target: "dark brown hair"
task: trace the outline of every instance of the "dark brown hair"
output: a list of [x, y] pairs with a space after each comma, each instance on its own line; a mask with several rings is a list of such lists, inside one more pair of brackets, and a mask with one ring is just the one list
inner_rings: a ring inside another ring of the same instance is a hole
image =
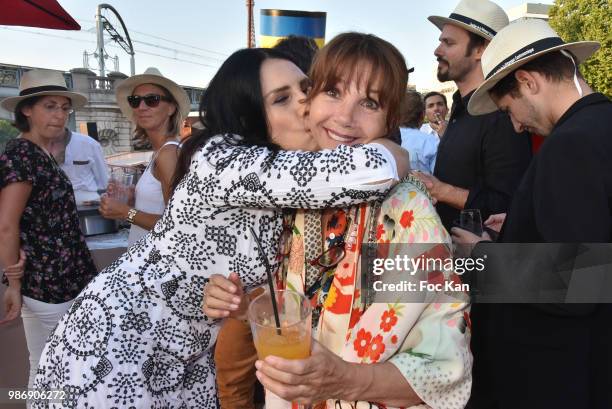
[[420, 93], [413, 90], [408, 90], [405, 95], [402, 110], [401, 126], [414, 129], [419, 128], [422, 124], [424, 116], [425, 106]]
[[43, 96], [34, 96], [23, 100], [18, 103], [15, 109], [14, 113], [15, 119], [12, 125], [21, 132], [30, 132], [30, 125], [27, 118], [22, 111], [25, 108], [31, 107], [43, 98]]
[[306, 74], [308, 73], [310, 69], [315, 56], [319, 49], [314, 39], [301, 36], [291, 35], [287, 37], [278, 41], [278, 42], [273, 48], [281, 51], [287, 54], [302, 71]]
[[427, 99], [433, 96], [440, 96], [444, 102], [445, 107], [448, 107], [447, 100], [446, 96], [443, 94], [439, 92], [435, 91], [431, 91], [431, 92], [426, 93], [423, 98], [423, 100], [426, 107], [427, 101], [426, 103]]
[[471, 56], [474, 50], [479, 47], [485, 45], [487, 40], [483, 37], [472, 32], [466, 30], [468, 34], [469, 38], [469, 41], [467, 45], [466, 50], [465, 56], [467, 57]]
[[404, 58], [397, 48], [390, 43], [374, 35], [352, 32], [337, 35], [317, 53], [310, 72], [312, 87], [307, 99], [307, 103], [321, 92], [325, 92], [330, 90], [343, 80], [350, 82], [355, 80], [359, 85], [363, 76], [369, 74], [366, 89], [368, 94], [372, 91], [372, 87], [377, 80], [381, 79], [381, 87], [378, 99], [382, 108], [387, 110], [386, 123], [389, 131], [396, 129], [400, 122], [402, 102], [408, 80], [408, 71]]
[[240, 135], [241, 139], [233, 139], [233, 144], [245, 146], [260, 146], [265, 147], [276, 153], [280, 148], [269, 137], [268, 126], [261, 86], [261, 67], [267, 59], [279, 59], [292, 61], [286, 54], [278, 50], [261, 48], [249, 48], [235, 51], [221, 66], [201, 96], [199, 110], [200, 114], [199, 118], [204, 128], [194, 133], [184, 141], [175, 172], [173, 184], [173, 190], [189, 171], [192, 157], [214, 135], [229, 134]]
[[[560, 82], [569, 80], [573, 77], [574, 71], [574, 66], [568, 58], [559, 52], [551, 52], [536, 58], [526, 63], [507, 75], [494, 86], [489, 92], [494, 98], [498, 99], [508, 94], [515, 98], [521, 95], [515, 74], [517, 70], [523, 70], [533, 72], [537, 72], [552, 82]], [[577, 70], [577, 75], [581, 78], [580, 70]], [[571, 56], [576, 62], [575, 57]]]

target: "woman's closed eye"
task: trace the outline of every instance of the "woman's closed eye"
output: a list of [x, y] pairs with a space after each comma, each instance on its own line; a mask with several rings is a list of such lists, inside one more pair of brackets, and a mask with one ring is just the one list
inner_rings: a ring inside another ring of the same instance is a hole
[[288, 101], [289, 100], [289, 96], [287, 95], [279, 95], [275, 97], [273, 101], [273, 104], [282, 104]]

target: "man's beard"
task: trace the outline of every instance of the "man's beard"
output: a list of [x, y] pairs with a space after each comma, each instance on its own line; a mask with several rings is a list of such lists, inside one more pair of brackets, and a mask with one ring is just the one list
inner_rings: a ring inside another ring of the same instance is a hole
[[462, 61], [456, 61], [452, 67], [446, 60], [439, 60], [437, 61], [443, 61], [447, 68], [443, 73], [438, 69], [437, 73], [437, 77], [440, 82], [451, 81], [455, 81], [455, 82], [463, 80], [470, 72], [472, 68], [466, 60]]
[[[447, 61], [444, 60], [439, 58], [438, 60], [439, 66], [438, 64], [437, 77], [438, 81], [443, 82], [449, 81], [453, 79], [450, 76], [450, 66]], [[447, 68], [446, 67], [446, 71], [442, 72], [440, 69], [440, 63], [441, 61], [445, 63]]]

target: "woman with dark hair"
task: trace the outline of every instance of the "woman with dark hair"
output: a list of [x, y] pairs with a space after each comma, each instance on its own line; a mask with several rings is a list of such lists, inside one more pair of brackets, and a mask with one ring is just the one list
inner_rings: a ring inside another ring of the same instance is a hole
[[[407, 292], [379, 291], [383, 285], [409, 282], [419, 288], [419, 282], [436, 284], [453, 283], [459, 279], [451, 268], [422, 267], [414, 277], [407, 271], [394, 272], [394, 267], [380, 274], [372, 271], [370, 255], [362, 254], [365, 243], [378, 244], [375, 257], [384, 261], [405, 260], [452, 260], [450, 237], [441, 222], [425, 186], [413, 176], [408, 176], [385, 197], [384, 201], [320, 210], [299, 210], [294, 218], [287, 217], [286, 223], [291, 226], [292, 238], [283, 246], [291, 251], [277, 279], [280, 288], [292, 289], [305, 295], [313, 306], [314, 344], [309, 358], [290, 360], [272, 356], [256, 362], [256, 376], [266, 389], [266, 409], [290, 409], [295, 404], [314, 404], [317, 409], [409, 407], [451, 409], [464, 407], [470, 394], [472, 358], [469, 349], [468, 308], [467, 295], [460, 290], [448, 296], [440, 292]], [[332, 150], [341, 144], [352, 145], [368, 143], [377, 138], [385, 137], [400, 124], [402, 103], [408, 74], [403, 56], [393, 45], [375, 36], [361, 33], [345, 33], [337, 36], [319, 51], [311, 70], [312, 88], [308, 97], [308, 126], [316, 145]], [[241, 282], [213, 274], [205, 290], [204, 312], [212, 318], [231, 317], [242, 319], [249, 301], [240, 290]], [[254, 345], [233, 344], [229, 338], [223, 346], [226, 360], [240, 366], [250, 361], [245, 357], [256, 354]], [[379, 282], [371, 298], [366, 290], [372, 288], [364, 279]], [[226, 308], [230, 302], [240, 308]], [[241, 303], [231, 300], [242, 295]], [[324, 264], [320, 259], [327, 254]]]
[[131, 119], [136, 125], [135, 138], [148, 141], [153, 146], [153, 156], [135, 187], [133, 201], [123, 203], [112, 198], [112, 190], [116, 188], [112, 182], [109, 187], [109, 194], [102, 197], [99, 212], [108, 219], [125, 220], [131, 224], [128, 240], [128, 246], [132, 245], [147, 233], [160, 218], [172, 193], [172, 181], [177, 162], [179, 147], [178, 136], [182, 122], [189, 112], [190, 101], [184, 89], [163, 75], [155, 68], [149, 68], [142, 74], [133, 76], [121, 82], [116, 91], [117, 102], [124, 116]]
[[[64, 313], [69, 309], [73, 300], [94, 276], [97, 271], [80, 229], [75, 200], [71, 182], [48, 151], [51, 143], [64, 133], [64, 128], [72, 109], [84, 106], [88, 100], [85, 96], [68, 90], [63, 75], [59, 72], [44, 70], [31, 70], [24, 74], [20, 83], [20, 95], [2, 100], [2, 107], [15, 114], [15, 127], [21, 131], [21, 135], [8, 143], [5, 151], [0, 157], [0, 266], [6, 270], [3, 280], [8, 286], [4, 295], [4, 303], [7, 314], [0, 324], [11, 321], [22, 316], [30, 363], [29, 387], [32, 387], [37, 367], [46, 339]], [[20, 257], [20, 250], [26, 256], [23, 274], [11, 274], [7, 266], [14, 265]]]
[[[208, 408], [217, 406], [215, 375], [212, 350], [220, 324], [202, 314], [202, 289], [213, 271], [235, 271], [249, 290], [264, 283], [266, 274], [263, 262], [249, 233], [250, 226], [256, 231], [273, 267], [277, 266], [278, 241], [282, 231], [282, 207], [329, 207], [359, 203], [383, 196], [398, 176], [394, 151], [400, 165], [407, 159], [405, 151], [387, 142], [356, 147], [344, 146], [316, 153], [280, 151], [306, 130], [303, 119], [304, 75], [277, 50], [245, 49], [232, 54], [223, 64], [203, 95], [200, 110], [204, 131], [189, 138], [181, 151], [173, 194], [163, 215], [151, 231], [87, 286], [51, 335], [43, 352], [35, 387], [44, 390], [66, 390], [68, 407], [111, 406]], [[294, 80], [296, 71], [301, 74], [298, 82], [271, 84], [290, 74]], [[298, 120], [279, 127], [285, 116], [292, 111]], [[55, 406], [51, 401], [39, 401], [40, 407]]]

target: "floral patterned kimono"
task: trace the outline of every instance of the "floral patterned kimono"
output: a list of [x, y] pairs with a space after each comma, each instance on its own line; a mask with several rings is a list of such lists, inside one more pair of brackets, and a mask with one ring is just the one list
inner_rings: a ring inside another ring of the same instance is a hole
[[[313, 297], [313, 318], [318, 318], [315, 338], [346, 361], [367, 364], [389, 361], [395, 365], [424, 403], [413, 408], [456, 409], [464, 407], [470, 396], [472, 356], [469, 350], [469, 306], [466, 302], [443, 303], [441, 298], [427, 303], [382, 303], [362, 304], [360, 295], [361, 281], [360, 255], [362, 242], [370, 240], [379, 244], [404, 244], [400, 246], [387, 246], [388, 258], [395, 257], [392, 253], [398, 249], [411, 257], [419, 257], [424, 246], [410, 246], [411, 243], [437, 243], [437, 257], [450, 257], [450, 239], [437, 214], [426, 189], [418, 179], [410, 176], [391, 191], [378, 210], [376, 205], [368, 204], [352, 207], [345, 211], [349, 221], [345, 235], [345, 256], [332, 273], [331, 285], [323, 283], [318, 294]], [[309, 280], [307, 258], [308, 246], [304, 246], [304, 220], [309, 211], [300, 210], [296, 215], [291, 255], [278, 285], [303, 293]], [[314, 406], [318, 409], [359, 408], [389, 408], [382, 403], [329, 400]], [[281, 404], [275, 401], [265, 407], [292, 407], [289, 403]], [[457, 281], [458, 277], [452, 272], [441, 279]], [[327, 243], [337, 234], [324, 231]]]

